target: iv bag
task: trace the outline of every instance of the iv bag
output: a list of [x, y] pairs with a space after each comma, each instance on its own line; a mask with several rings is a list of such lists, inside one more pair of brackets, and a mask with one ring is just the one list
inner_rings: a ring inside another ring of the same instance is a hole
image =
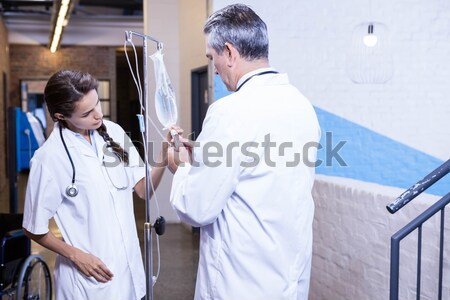
[[164, 64], [162, 50], [160, 49], [149, 57], [154, 61], [154, 67], [156, 83], [155, 100], [155, 108], [157, 116], [161, 124], [166, 128], [170, 127], [172, 125], [176, 124], [178, 116], [176, 103], [175, 98], [175, 94], [169, 77]]

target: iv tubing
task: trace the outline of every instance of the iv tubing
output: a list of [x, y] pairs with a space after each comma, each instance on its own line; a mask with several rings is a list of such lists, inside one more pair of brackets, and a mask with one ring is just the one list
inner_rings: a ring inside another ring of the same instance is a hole
[[[153, 191], [154, 196], [155, 195], [150, 169], [148, 165], [148, 153], [147, 148], [149, 136], [148, 123], [147, 117], [145, 119], [145, 134], [143, 134], [143, 138], [145, 153], [145, 158], [146, 182], [145, 189], [146, 211], [146, 221], [144, 225], [145, 264], [146, 282], [146, 300], [153, 300], [153, 287], [154, 283], [153, 274], [152, 239], [152, 233], [150, 219], [150, 187]], [[133, 74], [133, 78], [140, 94], [140, 100], [144, 95], [144, 103], [141, 102], [141, 110], [147, 115], [148, 107], [148, 85], [147, 62], [148, 52], [147, 54], [148, 40], [155, 42], [158, 49], [162, 49], [162, 43], [154, 38], [150, 36], [131, 31], [125, 31], [125, 38], [126, 40], [125, 45], [128, 43], [133, 44], [132, 39], [133, 35], [143, 38], [143, 72], [144, 82], [143, 93], [139, 82], [137, 85]], [[157, 239], [157, 243], [159, 247], [159, 242]], [[158, 274], [159, 272], [159, 265], [158, 267]], [[158, 205], [157, 208], [159, 210]]]

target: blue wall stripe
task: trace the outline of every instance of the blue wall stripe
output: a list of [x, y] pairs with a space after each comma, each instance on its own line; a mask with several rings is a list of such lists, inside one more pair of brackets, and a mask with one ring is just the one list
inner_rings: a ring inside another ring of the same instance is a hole
[[[317, 167], [316, 173], [334, 176], [346, 177], [379, 184], [407, 189], [445, 162], [441, 160], [391, 139], [350, 121], [315, 107], [322, 131], [321, 144], [325, 148], [318, 150], [318, 159], [326, 161], [326, 144], [327, 132], [331, 132], [333, 148], [342, 141], [346, 141], [338, 153], [347, 166], [343, 166], [333, 158], [330, 165], [323, 164]], [[450, 173], [425, 192], [441, 196], [450, 192]]]

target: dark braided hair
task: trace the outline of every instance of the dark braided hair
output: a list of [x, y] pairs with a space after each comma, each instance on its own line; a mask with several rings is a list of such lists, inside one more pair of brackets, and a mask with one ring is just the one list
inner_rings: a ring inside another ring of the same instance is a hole
[[105, 126], [103, 122], [102, 124], [97, 130], [98, 132], [103, 138], [107, 144], [107, 147], [110, 147], [117, 156], [123, 161], [124, 161], [127, 165], [129, 161], [128, 152], [124, 150], [121, 146], [112, 139], [107, 132], [106, 126]]
[[[54, 121], [58, 121], [61, 127], [66, 128], [68, 127], [66, 121], [57, 119], [54, 114], [59, 113], [70, 118], [75, 109], [76, 102], [80, 100], [88, 93], [92, 90], [98, 88], [98, 81], [90, 74], [72, 70], [60, 70], [51, 76], [44, 90], [44, 98], [51, 117]], [[103, 123], [97, 130], [107, 144], [119, 158], [126, 163], [128, 163], [128, 153], [117, 143], [111, 138], [107, 132], [106, 126]]]

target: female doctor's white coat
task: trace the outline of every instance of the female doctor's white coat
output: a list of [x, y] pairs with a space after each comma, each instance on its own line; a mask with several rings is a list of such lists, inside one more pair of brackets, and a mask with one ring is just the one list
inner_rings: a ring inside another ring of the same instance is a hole
[[311, 104], [297, 89], [290, 85], [286, 74], [268, 74], [252, 77], [239, 91], [219, 100], [210, 107], [193, 151], [193, 163], [180, 166], [175, 174], [171, 194], [171, 202], [181, 220], [201, 228], [200, 255], [195, 295], [195, 300], [267, 300], [306, 300], [308, 296], [312, 246], [312, 226], [314, 207], [311, 194], [314, 178], [314, 165], [320, 130], [315, 112]]
[[[57, 122], [51, 135], [42, 147], [38, 149], [32, 160], [26, 194], [23, 227], [33, 234], [46, 234], [49, 230], [49, 218], [54, 218], [65, 242], [83, 251], [94, 255], [101, 259], [114, 275], [113, 279], [106, 283], [97, 282], [93, 277], [88, 278], [78, 271], [75, 265], [66, 258], [58, 255], [55, 265], [56, 300], [69, 300], [118, 300], [141, 299], [145, 294], [145, 276], [134, 217], [132, 191], [135, 184], [145, 176], [145, 169], [142, 164], [138, 153], [121, 127], [115, 123], [104, 121], [109, 135], [129, 152], [129, 166], [124, 169], [122, 164], [115, 167], [109, 166], [109, 176], [102, 164], [105, 144], [103, 138], [94, 130], [94, 137], [97, 153], [67, 129], [63, 129], [63, 135], [76, 169], [76, 183], [80, 193], [74, 197], [68, 197], [65, 192], [72, 179], [72, 168], [60, 137], [59, 127]], [[113, 183], [118, 187], [126, 185], [124, 174], [129, 178], [129, 186], [123, 190], [116, 189], [109, 177], [119, 180]]]

